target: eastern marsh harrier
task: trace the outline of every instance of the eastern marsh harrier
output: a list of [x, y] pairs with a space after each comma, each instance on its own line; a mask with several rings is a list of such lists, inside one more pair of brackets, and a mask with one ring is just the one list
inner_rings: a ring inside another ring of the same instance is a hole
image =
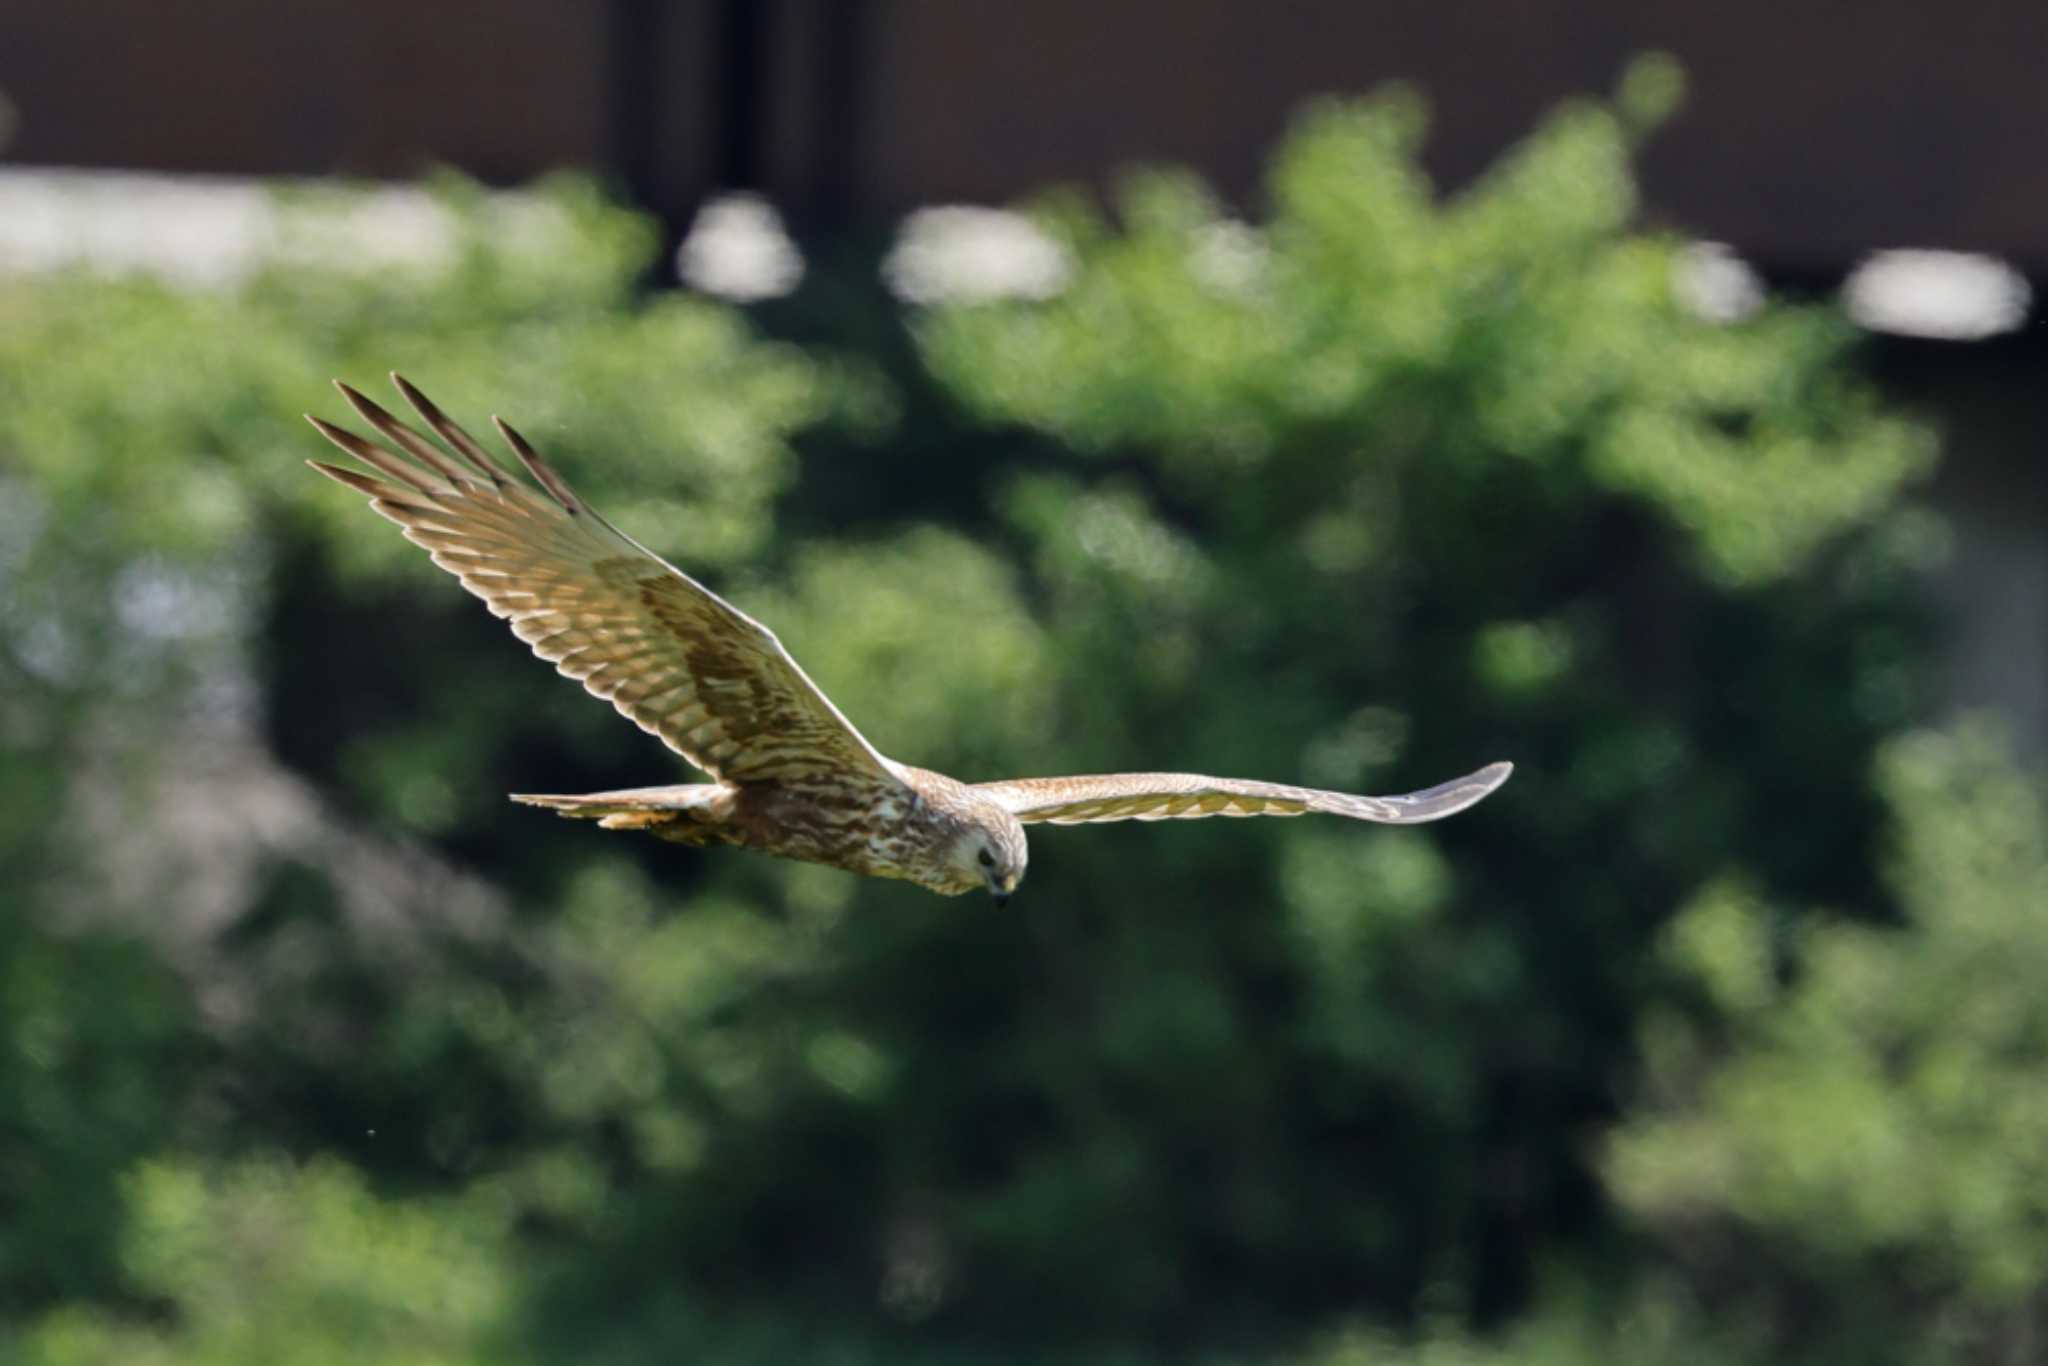
[[902, 878], [948, 896], [984, 887], [1003, 905], [1027, 868], [1025, 824], [1327, 813], [1373, 822], [1408, 825], [1447, 817], [1480, 801], [1507, 780], [1512, 766], [1502, 761], [1426, 790], [1395, 796], [1360, 796], [1285, 785], [1174, 773], [1137, 773], [1010, 780], [972, 785], [882, 756], [813, 683], [769, 629], [646, 549], [588, 508], [510, 425], [493, 420], [533, 483], [518, 477], [404, 379], [392, 376], [400, 392], [446, 450], [345, 384], [336, 384], [356, 412], [391, 444], [383, 446], [309, 415], [319, 432], [376, 474], [311, 461], [315, 469], [359, 492], [539, 654], [715, 781], [574, 795], [514, 795], [513, 800], [690, 845], [730, 844], [870, 875]]

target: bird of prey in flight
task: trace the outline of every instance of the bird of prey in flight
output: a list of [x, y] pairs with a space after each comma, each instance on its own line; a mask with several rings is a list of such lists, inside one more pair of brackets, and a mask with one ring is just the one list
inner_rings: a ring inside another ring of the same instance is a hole
[[1028, 862], [1024, 824], [1322, 813], [1387, 824], [1426, 823], [1462, 811], [1501, 786], [1512, 770], [1504, 761], [1419, 792], [1367, 797], [1279, 784], [1176, 773], [1138, 773], [1019, 779], [973, 784], [891, 760], [876, 750], [801, 669], [772, 631], [624, 534], [586, 505], [513, 428], [493, 420], [532, 483], [504, 465], [401, 376], [391, 376], [401, 394], [446, 449], [345, 384], [336, 387], [388, 447], [309, 415], [315, 428], [374, 474], [314, 461], [317, 470], [359, 492], [546, 660], [661, 741], [713, 781], [572, 795], [513, 795], [516, 801], [693, 846], [733, 845], [870, 875], [905, 879], [944, 895], [987, 889], [1002, 906], [1021, 880]]

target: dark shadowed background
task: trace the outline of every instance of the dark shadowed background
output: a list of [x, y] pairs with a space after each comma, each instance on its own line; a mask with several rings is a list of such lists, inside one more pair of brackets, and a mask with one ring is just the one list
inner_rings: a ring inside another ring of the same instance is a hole
[[[2048, 835], [2037, 780], [2048, 745], [2048, 410], [2033, 292], [2048, 265], [2046, 18], [2037, 5], [1716, 6], [751, 3], [106, 4], [0, 9], [0, 1355], [35, 1363], [662, 1361], [1456, 1363], [2030, 1362], [2048, 1334]], [[667, 753], [540, 663], [390, 527], [304, 468], [338, 375], [375, 392], [396, 367], [474, 427], [504, 412], [614, 521], [762, 616], [885, 753], [966, 776], [1175, 767], [1393, 792], [1511, 757], [1510, 787], [1453, 822], [1402, 831], [1309, 819], [1038, 831], [1030, 880], [1008, 910], [739, 854], [684, 851], [511, 808], [502, 794], [670, 781]]]

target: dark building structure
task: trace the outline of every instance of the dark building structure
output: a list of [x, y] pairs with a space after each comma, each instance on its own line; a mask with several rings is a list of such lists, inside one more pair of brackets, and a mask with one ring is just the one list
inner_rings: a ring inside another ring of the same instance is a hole
[[799, 212], [866, 219], [941, 200], [999, 201], [1051, 182], [1098, 178], [1133, 160], [1196, 165], [1229, 191], [1246, 194], [1289, 112], [1305, 95], [1409, 80], [1429, 93], [1436, 111], [1431, 158], [1451, 182], [1476, 169], [1563, 95], [1608, 90], [1631, 54], [1671, 51], [1692, 75], [1692, 99], [1651, 149], [1644, 171], [1653, 210], [1780, 271], [1825, 272], [1873, 247], [1912, 244], [1999, 253], [2035, 275], [2048, 271], [2048, 178], [2039, 174], [2040, 135], [2048, 128], [2048, 8], [2021, 0], [1878, 0], [1855, 6], [1474, 0], [1298, 0], [1278, 7], [1235, 0], [1036, 0], [450, 0], [425, 7], [393, 0], [198, 0], [174, 6], [127, 0], [61, 6], [13, 0], [0, 5], [0, 85], [21, 116], [10, 158], [35, 163], [254, 173], [405, 175], [439, 162], [507, 182], [559, 165], [606, 167], [673, 219], [711, 187], [756, 188]]

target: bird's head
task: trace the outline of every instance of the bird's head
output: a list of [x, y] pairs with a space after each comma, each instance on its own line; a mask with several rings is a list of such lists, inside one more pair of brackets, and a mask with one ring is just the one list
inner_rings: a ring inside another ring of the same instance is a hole
[[986, 885], [999, 909], [1004, 906], [1023, 878], [1029, 858], [1024, 828], [1009, 812], [992, 802], [977, 802], [960, 832], [951, 842], [948, 858], [949, 868], [964, 891]]

